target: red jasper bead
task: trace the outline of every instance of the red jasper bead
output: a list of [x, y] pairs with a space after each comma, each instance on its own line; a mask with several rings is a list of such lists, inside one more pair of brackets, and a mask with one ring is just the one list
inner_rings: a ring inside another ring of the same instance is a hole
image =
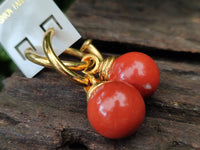
[[143, 97], [147, 97], [152, 95], [156, 90], [159, 84], [160, 79], [160, 75], [159, 70], [156, 64], [152, 58], [145, 54], [138, 52], [131, 52], [123, 55], [117, 58], [113, 63], [109, 71], [109, 77], [108, 75], [109, 80], [115, 80], [124, 81], [129, 83], [133, 85], [139, 90]]
[[131, 134], [137, 130], [140, 126], [144, 119], [145, 115], [145, 105], [143, 99], [141, 95], [137, 89], [131, 85], [127, 83], [118, 81], [113, 81], [111, 82], [107, 82], [97, 87], [92, 93], [89, 99], [87, 109], [88, 118], [90, 123], [95, 130], [100, 134], [105, 137], [113, 139], [117, 139], [125, 137]]

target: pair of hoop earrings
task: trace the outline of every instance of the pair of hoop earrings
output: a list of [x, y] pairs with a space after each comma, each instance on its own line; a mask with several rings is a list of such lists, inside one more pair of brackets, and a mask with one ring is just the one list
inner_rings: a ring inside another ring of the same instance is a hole
[[[69, 47], [64, 53], [75, 56], [82, 60], [79, 62], [73, 62], [60, 60], [54, 52], [51, 41], [56, 31], [51, 27], [45, 34], [43, 40], [43, 47], [46, 57], [43, 57], [37, 54], [29, 48], [25, 51], [25, 55], [30, 61], [43, 66], [55, 69], [69, 79], [78, 84], [84, 86], [85, 90], [87, 93], [87, 113], [90, 124], [98, 133], [107, 138], [116, 139], [123, 138], [132, 134], [139, 128], [143, 121], [145, 116], [145, 104], [143, 98], [151, 96], [156, 90], [158, 86], [160, 78], [159, 70], [154, 60], [145, 54], [138, 52], [133, 52], [127, 53], [117, 58], [115, 57], [109, 57], [104, 59], [99, 51], [91, 44], [91, 40], [87, 40], [80, 49], [80, 51]], [[83, 75], [78, 74], [76, 71], [82, 71]]]

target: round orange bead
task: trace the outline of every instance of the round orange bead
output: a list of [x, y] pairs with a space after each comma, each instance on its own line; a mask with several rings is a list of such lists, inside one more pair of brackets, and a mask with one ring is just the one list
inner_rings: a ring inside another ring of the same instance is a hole
[[123, 55], [117, 58], [113, 63], [109, 71], [109, 77], [108, 75], [109, 80], [125, 81], [133, 85], [139, 90], [143, 97], [147, 97], [152, 95], [156, 90], [159, 84], [160, 79], [160, 75], [159, 70], [156, 64], [152, 58], [145, 54], [138, 52], [131, 52]]
[[103, 84], [96, 88], [89, 99], [87, 109], [88, 118], [90, 123], [95, 130], [100, 134], [108, 138], [115, 139], [126, 137], [136, 131], [140, 126], [144, 119], [145, 115], [145, 105], [143, 99], [141, 95], [137, 89], [131, 85], [127, 83], [118, 81], [114, 81], [110, 82], [107, 82]]

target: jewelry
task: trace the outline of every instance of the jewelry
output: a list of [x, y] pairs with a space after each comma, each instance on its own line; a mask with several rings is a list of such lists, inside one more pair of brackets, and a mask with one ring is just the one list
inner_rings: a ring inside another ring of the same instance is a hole
[[[125, 137], [135, 132], [139, 128], [143, 121], [145, 116], [145, 104], [142, 96], [146, 97], [152, 95], [158, 87], [160, 76], [158, 68], [153, 59], [143, 53], [135, 52], [131, 52], [123, 55], [117, 58], [112, 56], [104, 59], [99, 51], [91, 44], [92, 40], [87, 40], [80, 49], [80, 51], [69, 47], [64, 53], [75, 56], [81, 59], [81, 62], [62, 61], [55, 55], [52, 45], [52, 38], [56, 31], [51, 27], [45, 34], [43, 40], [43, 47], [46, 57], [42, 57], [31, 50], [30, 48], [25, 51], [25, 56], [31, 61], [37, 64], [56, 69], [56, 70], [69, 79], [77, 84], [84, 86], [85, 90], [87, 93], [87, 113], [89, 121], [93, 128], [100, 134], [108, 138], [116, 139]], [[83, 75], [77, 74], [77, 70], [82, 71]]]

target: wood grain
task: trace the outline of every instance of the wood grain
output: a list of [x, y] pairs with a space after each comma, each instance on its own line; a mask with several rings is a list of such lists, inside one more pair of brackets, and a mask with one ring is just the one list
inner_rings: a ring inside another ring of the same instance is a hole
[[84, 39], [91, 38], [96, 40], [107, 41], [115, 41], [126, 44], [133, 44], [141, 46], [150, 47], [165, 50], [179, 51], [195, 53], [200, 53], [200, 17], [199, 13], [200, 7], [200, 1], [196, 0], [189, 1], [187, 0], [166, 0], [162, 1], [156, 0], [153, 1], [149, 0], [122, 0], [124, 1], [116, 0], [77, 0], [67, 13], [67, 15], [69, 18], [78, 29], [82, 35]]

